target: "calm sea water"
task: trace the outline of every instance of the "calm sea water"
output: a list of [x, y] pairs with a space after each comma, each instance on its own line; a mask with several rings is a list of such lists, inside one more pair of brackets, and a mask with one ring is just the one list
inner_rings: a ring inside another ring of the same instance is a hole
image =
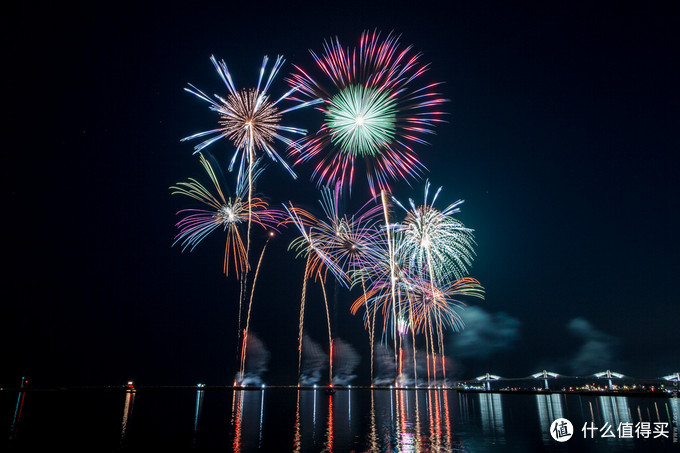
[[[252, 390], [186, 389], [139, 389], [134, 392], [124, 390], [0, 391], [0, 406], [7, 430], [6, 445], [10, 451], [54, 451], [62, 448], [95, 452], [116, 450], [131, 451], [238, 451], [293, 452], [299, 451], [358, 452], [420, 451], [465, 452], [530, 452], [534, 451], [593, 452], [680, 451], [677, 435], [680, 400], [665, 398], [527, 394], [465, 393], [449, 390], [401, 390], [339, 389], [331, 396], [324, 391], [271, 388]], [[551, 423], [558, 418], [567, 418], [573, 425], [573, 436], [560, 444], [550, 434]], [[648, 422], [651, 431], [646, 439], [639, 422]], [[584, 440], [583, 423], [595, 428]], [[605, 437], [607, 424], [615, 437]], [[658, 434], [658, 429], [665, 430], [668, 437]]]

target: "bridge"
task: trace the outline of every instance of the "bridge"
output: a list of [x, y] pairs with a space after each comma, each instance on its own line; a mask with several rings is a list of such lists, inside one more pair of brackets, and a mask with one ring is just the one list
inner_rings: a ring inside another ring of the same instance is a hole
[[[603, 390], [595, 383], [604, 381], [606, 389], [610, 391], [623, 390], [631, 390], [652, 391], [665, 389], [677, 395], [680, 384], [680, 371], [663, 376], [651, 377], [636, 377], [627, 375], [623, 373], [607, 369], [592, 374], [575, 376], [565, 375], [552, 371], [544, 370], [527, 376], [517, 377], [505, 377], [489, 372], [473, 378], [456, 382], [456, 386], [462, 388], [492, 390], [492, 383], [499, 383], [493, 386], [497, 389], [504, 388], [529, 390], [550, 391], [550, 382], [565, 384], [569, 381], [580, 389], [591, 390]], [[529, 388], [525, 386], [512, 386], [521, 383], [529, 384]], [[537, 381], [541, 383], [540, 387], [530, 383]]]

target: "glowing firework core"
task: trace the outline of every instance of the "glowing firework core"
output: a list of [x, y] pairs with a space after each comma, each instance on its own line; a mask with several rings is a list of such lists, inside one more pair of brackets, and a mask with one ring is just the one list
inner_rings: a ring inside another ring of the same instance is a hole
[[332, 143], [340, 147], [341, 152], [356, 156], [374, 155], [380, 153], [394, 137], [396, 128], [396, 102], [384, 92], [361, 85], [353, 85], [345, 88], [332, 98], [326, 114], [326, 120], [331, 136]]
[[216, 216], [218, 222], [226, 226], [229, 224], [240, 223], [243, 219], [240, 218], [236, 211], [237, 210], [241, 210], [241, 205], [237, 202], [234, 206], [230, 205], [224, 205], [217, 211]]
[[237, 148], [245, 147], [253, 139], [253, 146], [262, 151], [262, 142], [272, 143], [276, 133], [276, 129], [281, 118], [277, 108], [269, 101], [267, 96], [261, 97], [256, 89], [244, 89], [228, 96], [227, 100], [222, 102], [219, 124], [222, 126], [225, 136], [235, 144]]
[[424, 248], [428, 248], [432, 245], [433, 239], [437, 237], [437, 233], [442, 229], [442, 213], [436, 209], [429, 206], [419, 206], [415, 213], [408, 213], [404, 222], [407, 228], [406, 234], [416, 239], [420, 239], [420, 245]]

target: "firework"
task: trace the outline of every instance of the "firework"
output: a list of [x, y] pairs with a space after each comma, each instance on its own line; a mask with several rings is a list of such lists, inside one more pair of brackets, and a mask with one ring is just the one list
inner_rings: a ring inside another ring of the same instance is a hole
[[[290, 248], [298, 251], [298, 255], [306, 251], [311, 250], [315, 252], [310, 265], [310, 275], [315, 275], [320, 268], [328, 267], [341, 282], [353, 285], [360, 282], [360, 278], [352, 278], [353, 275], [358, 275], [361, 268], [366, 262], [372, 261], [371, 256], [375, 251], [374, 243], [377, 239], [379, 231], [378, 222], [381, 215], [381, 206], [374, 203], [374, 199], [369, 200], [354, 215], [340, 214], [340, 206], [339, 193], [324, 187], [321, 192], [321, 198], [320, 203], [325, 216], [323, 220], [304, 210], [297, 208], [292, 208], [297, 214], [301, 235], [292, 242]], [[331, 266], [324, 266], [330, 262]]]
[[227, 89], [226, 97], [215, 94], [213, 99], [191, 84], [185, 90], [210, 104], [210, 108], [219, 115], [218, 128], [197, 133], [182, 139], [182, 141], [205, 138], [194, 147], [195, 154], [220, 139], [225, 138], [232, 142], [236, 149], [229, 166], [230, 172], [239, 154], [250, 162], [257, 151], [266, 153], [274, 160], [280, 162], [294, 178], [295, 173], [273, 146], [274, 140], [278, 140], [287, 146], [293, 146], [294, 140], [283, 134], [304, 135], [307, 131], [299, 128], [280, 125], [282, 114], [319, 102], [314, 100], [297, 104], [284, 110], [280, 110], [280, 102], [289, 97], [296, 89], [292, 89], [276, 100], [270, 99], [268, 91], [285, 60], [279, 55], [271, 69], [267, 74], [268, 56], [264, 57], [260, 71], [257, 87], [237, 90], [226, 64], [223, 60], [218, 62], [213, 55], [211, 61]]
[[[328, 268], [343, 282], [347, 279], [346, 275], [334, 261], [330, 260], [328, 256], [318, 247], [315, 240], [312, 235], [312, 228], [307, 226], [314, 223], [315, 217], [306, 211], [295, 207], [290, 202], [288, 206], [284, 205], [290, 219], [297, 227], [302, 235], [298, 246], [295, 240], [290, 248], [298, 248], [297, 256], [305, 256], [306, 260], [305, 273], [304, 271], [299, 323], [299, 342], [298, 349], [299, 353], [298, 370], [298, 386], [301, 381], [302, 345], [307, 282], [310, 276], [314, 275], [315, 280], [319, 280], [321, 285], [324, 301], [326, 311], [330, 353], [329, 354], [329, 384], [332, 384], [332, 335], [330, 321], [330, 315], [325, 287], [325, 276], [322, 272], [323, 267], [322, 262]], [[313, 272], [311, 267], [312, 261], [319, 259]]]
[[[397, 261], [394, 270], [390, 262], [390, 258], [383, 233], [383, 244], [375, 243], [376, 248], [372, 253], [372, 260], [367, 262], [356, 275], [364, 280], [366, 287], [364, 294], [354, 301], [350, 308], [351, 313], [356, 315], [361, 307], [367, 307], [364, 317], [365, 328], [370, 328], [369, 322], [372, 322], [371, 314], [381, 313], [383, 317], [383, 326], [384, 332], [389, 331], [388, 326], [394, 320], [396, 326], [400, 315], [407, 308], [406, 301], [402, 296], [406, 295], [413, 287], [412, 277], [408, 274], [409, 270], [401, 266]], [[396, 333], [396, 327], [390, 330]]]
[[[225, 191], [211, 163], [201, 153], [200, 161], [211, 181], [214, 192], [207, 188], [197, 180], [190, 178], [188, 182], [181, 182], [171, 187], [172, 193], [187, 196], [207, 206], [208, 210], [194, 208], [180, 210], [177, 214], [183, 216], [176, 225], [179, 230], [173, 245], [180, 244], [183, 251], [187, 249], [192, 250], [212, 232], [221, 228], [226, 234], [226, 241], [223, 268], [225, 275], [229, 274], [230, 261], [238, 275], [248, 269], [247, 253], [239, 230], [248, 222], [250, 215], [253, 222], [266, 229], [275, 229], [283, 222], [285, 215], [283, 211], [270, 209], [267, 202], [257, 197], [248, 200], [247, 172], [240, 165], [234, 197], [225, 195]], [[262, 170], [255, 161], [253, 175], [256, 179]]]
[[434, 205], [441, 190], [441, 186], [436, 192], [431, 202], [428, 202], [428, 194], [430, 185], [428, 180], [425, 186], [424, 203], [417, 207], [413, 200], [409, 199], [410, 210], [394, 199], [395, 203], [407, 212], [405, 220], [395, 228], [400, 237], [397, 247], [397, 254], [407, 259], [408, 267], [422, 276], [426, 274], [433, 284], [441, 281], [447, 273], [452, 273], [456, 279], [463, 278], [474, 257], [474, 245], [473, 230], [465, 227], [463, 223], [452, 216], [459, 213], [462, 200], [457, 201], [440, 212]]
[[[444, 352], [444, 335], [443, 330], [450, 326], [454, 332], [463, 329], [463, 322], [458, 312], [464, 305], [460, 297], [473, 297], [484, 298], [484, 290], [477, 280], [470, 277], [466, 277], [456, 281], [449, 282], [442, 286], [437, 286], [426, 280], [415, 281], [408, 294], [408, 320], [413, 338], [417, 334], [424, 333], [425, 339], [427, 356], [428, 384], [430, 380], [430, 364], [432, 368], [432, 373], [436, 380], [437, 360], [437, 354], [439, 354], [443, 378], [446, 379], [446, 372]], [[438, 349], [435, 348], [435, 340], [437, 343]]]
[[318, 240], [315, 229], [319, 222], [318, 218], [309, 212], [301, 208], [293, 206], [290, 202], [288, 206], [284, 205], [284, 208], [288, 214], [290, 220], [298, 229], [301, 236], [293, 240], [289, 246], [289, 250], [296, 250], [296, 257], [307, 257], [308, 261], [305, 273], [305, 278], [315, 277], [325, 280], [326, 276], [326, 271], [330, 270], [333, 275], [345, 286], [349, 286], [350, 279], [345, 271], [331, 258]]
[[[365, 293], [365, 287], [361, 271], [363, 264], [376, 260], [372, 255], [375, 250], [374, 243], [379, 234], [378, 221], [381, 215], [382, 206], [374, 204], [373, 199], [364, 204], [356, 213], [350, 216], [340, 214], [339, 189], [334, 191], [324, 187], [321, 192], [322, 197], [320, 201], [325, 217], [323, 221], [307, 211], [291, 206], [289, 212], [302, 235], [291, 243], [289, 248], [297, 250], [298, 256], [307, 254], [306, 278], [313, 276], [321, 280], [322, 288], [328, 269], [344, 285], [350, 287], [360, 282]], [[371, 341], [371, 353], [373, 349], [373, 331], [369, 329]], [[371, 359], [371, 379], [373, 363]]]
[[458, 280], [449, 282], [442, 286], [431, 285], [429, 281], [421, 280], [413, 282], [408, 293], [409, 297], [409, 303], [412, 313], [409, 319], [416, 334], [423, 333], [429, 324], [440, 325], [444, 328], [449, 327], [454, 331], [460, 331], [463, 327], [463, 322], [457, 310], [465, 306], [460, 297], [475, 297], [484, 299], [484, 289], [476, 279], [469, 277], [465, 277]]
[[344, 49], [338, 38], [325, 42], [322, 55], [311, 53], [325, 83], [296, 66], [288, 81], [301, 95], [295, 99], [304, 104], [317, 100], [323, 101], [317, 108], [324, 114], [324, 122], [316, 134], [304, 137], [290, 151], [295, 164], [311, 160], [317, 161], [312, 176], [320, 184], [338, 183], [341, 187], [352, 186], [356, 160], [361, 159], [365, 162], [369, 187], [374, 196], [381, 190], [389, 190], [389, 181], [416, 176], [425, 169], [410, 146], [425, 143], [423, 136], [431, 133], [443, 114], [438, 108], [446, 101], [435, 91], [439, 83], [424, 85], [418, 83], [429, 65], [420, 63], [420, 54], [413, 53], [412, 48], [401, 46], [397, 36], [390, 34], [383, 39], [378, 32], [363, 32], [358, 48]]

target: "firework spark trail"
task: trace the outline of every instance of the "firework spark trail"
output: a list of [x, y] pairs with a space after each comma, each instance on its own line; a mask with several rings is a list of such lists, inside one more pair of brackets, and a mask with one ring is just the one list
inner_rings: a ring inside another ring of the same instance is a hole
[[[254, 291], [263, 257], [270, 239], [267, 239], [260, 255], [256, 269], [251, 290], [251, 294], [249, 302], [247, 316], [246, 321], [246, 325], [244, 333], [240, 369], [240, 378], [243, 379], [244, 375], [246, 357], [247, 345], [247, 340], [248, 336], [252, 305], [254, 295]], [[270, 238], [274, 234], [270, 233]]]
[[414, 385], [417, 389], [418, 386], [417, 363], [417, 352], [416, 347], [415, 332], [412, 326], [410, 328], [412, 340], [413, 360]]
[[302, 293], [301, 300], [300, 309], [299, 326], [299, 330], [298, 363], [298, 387], [300, 384], [301, 374], [302, 352], [303, 329], [304, 323], [304, 318], [306, 295], [307, 281], [308, 279], [307, 274], [309, 267], [310, 262], [311, 254], [309, 254], [307, 259], [303, 281]]
[[[373, 384], [374, 374], [374, 323], [370, 323], [368, 329], [369, 333], [370, 349], [370, 379], [371, 385]], [[361, 283], [366, 312], [366, 316], [370, 319], [370, 310], [367, 299], [366, 294], [366, 289], [364, 277], [362, 274], [361, 279]]]
[[317, 278], [325, 279], [325, 269], [329, 270], [344, 287], [350, 287], [350, 277], [329, 254], [324, 247], [323, 242], [319, 237], [318, 230], [319, 221], [314, 215], [302, 209], [294, 207], [289, 201], [289, 206], [283, 205], [291, 222], [295, 224], [302, 236], [291, 242], [289, 249], [296, 249], [297, 253], [296, 257], [303, 256], [312, 255], [310, 266], [307, 271], [307, 276]]
[[324, 281], [323, 277], [321, 276], [319, 270], [319, 278], [322, 290], [324, 301], [327, 319], [327, 323], [329, 344], [329, 385], [332, 386], [333, 380], [333, 343], [331, 331], [330, 317], [328, 304]]
[[392, 303], [392, 313], [393, 335], [394, 344], [395, 366], [398, 361], [397, 351], [396, 310], [395, 283], [396, 285], [394, 246], [391, 237], [387, 203], [386, 198], [386, 194], [384, 190], [381, 191], [381, 196], [385, 219], [385, 225], [387, 236], [387, 240], [389, 256], [390, 270], [390, 287]]
[[432, 355], [432, 374], [435, 385], [437, 381], [437, 357], [436, 352], [434, 346], [434, 335], [432, 325], [432, 319], [428, 319], [428, 326], [430, 345], [430, 352]]
[[[248, 145], [248, 200], [251, 204], [253, 189], [253, 166], [254, 162], [253, 143], [253, 128], [251, 124], [249, 128], [249, 135], [250, 139]], [[252, 210], [248, 210], [248, 216], [246, 250], [246, 260], [248, 264], [248, 271], [250, 268], [250, 254], [251, 236], [252, 214]], [[247, 282], [248, 272], [245, 272], [243, 278], [243, 286], [244, 292], [242, 295], [243, 298], [247, 289]], [[239, 327], [240, 325], [240, 316], [239, 318]]]
[[440, 318], [438, 314], [437, 330], [438, 328], [439, 352], [441, 357], [442, 375], [442, 379], [445, 384], [446, 382], [446, 371], [445, 354], [443, 334], [443, 326]]
[[[372, 361], [371, 366], [373, 370], [375, 358], [375, 323], [377, 312], [378, 311], [374, 309], [373, 311], [373, 315], [371, 323], [371, 357]], [[374, 382], [374, 378], [372, 375], [371, 380], [371, 386], [373, 386]]]
[[406, 291], [406, 295], [408, 302], [408, 327], [411, 333], [413, 356], [413, 364], [414, 384], [417, 389], [418, 386], [417, 365], [416, 346], [415, 331], [413, 319], [413, 303], [412, 298], [410, 292]]
[[429, 348], [428, 334], [428, 330], [427, 329], [423, 332], [425, 333], [426, 353], [427, 369], [428, 383], [428, 387], [432, 386], [431, 385], [431, 375], [430, 368], [431, 364]]

